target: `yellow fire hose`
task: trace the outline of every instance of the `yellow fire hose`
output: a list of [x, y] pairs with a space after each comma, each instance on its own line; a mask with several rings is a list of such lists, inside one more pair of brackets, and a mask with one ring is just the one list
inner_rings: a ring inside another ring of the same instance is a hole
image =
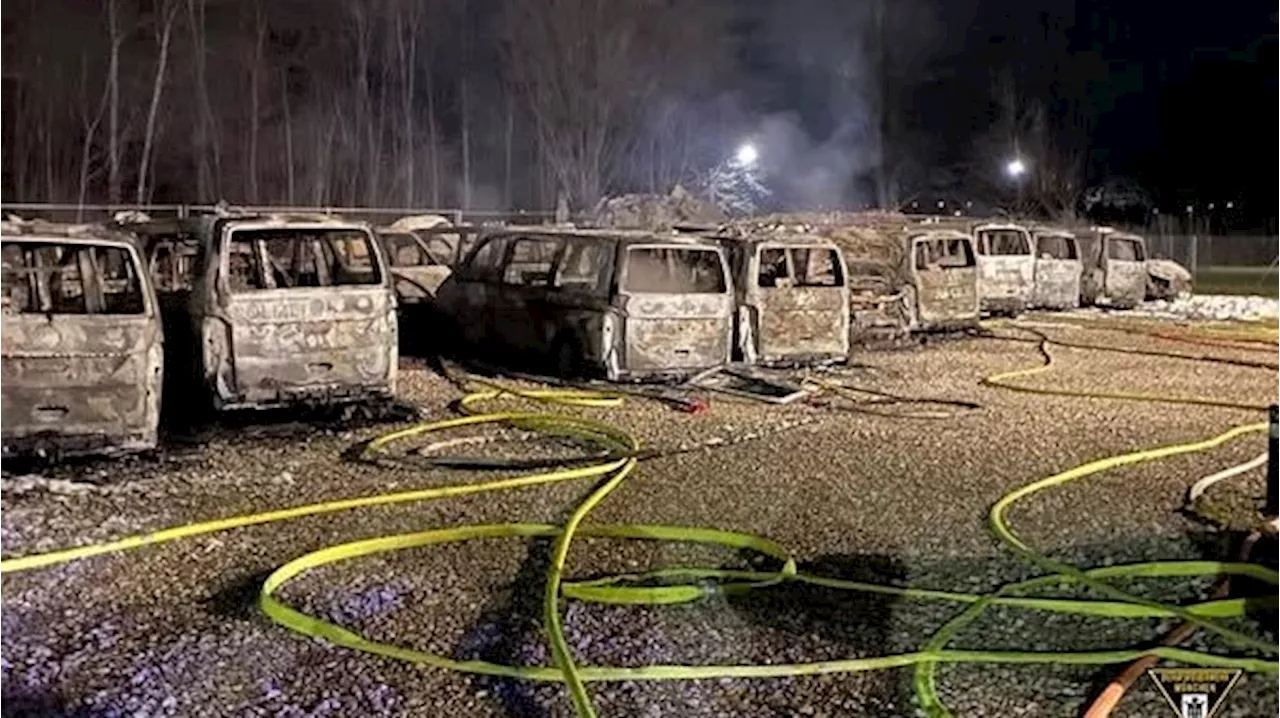
[[[580, 716], [596, 715], [585, 684], [599, 681], [774, 677], [857, 672], [915, 665], [915, 685], [923, 708], [932, 715], [949, 715], [935, 691], [936, 666], [941, 663], [1043, 663], [1085, 665], [1124, 663], [1149, 654], [1194, 665], [1235, 668], [1262, 673], [1277, 674], [1276, 646], [1218, 624], [1216, 620], [1245, 614], [1245, 601], [1231, 598], [1176, 607], [1135, 596], [1106, 583], [1113, 579], [1234, 574], [1280, 584], [1277, 572], [1255, 564], [1208, 561], [1159, 561], [1083, 570], [1052, 560], [1030, 547], [1011, 530], [1004, 515], [1015, 502], [1042, 490], [1110, 470], [1175, 455], [1209, 450], [1238, 437], [1266, 430], [1265, 423], [1242, 426], [1206, 440], [1156, 448], [1098, 460], [1027, 485], [1003, 497], [991, 508], [990, 523], [996, 536], [1025, 559], [1051, 572], [1038, 578], [1009, 585], [990, 595], [935, 591], [842, 580], [800, 573], [786, 549], [767, 538], [719, 529], [658, 525], [582, 525], [589, 512], [637, 468], [638, 443], [624, 432], [605, 423], [577, 416], [534, 412], [471, 413], [477, 403], [504, 398], [520, 398], [572, 406], [607, 407], [621, 403], [619, 397], [577, 390], [517, 390], [488, 384], [460, 401], [466, 416], [420, 424], [379, 436], [366, 447], [365, 458], [372, 461], [395, 460], [387, 447], [400, 440], [470, 426], [500, 424], [551, 436], [572, 437], [600, 447], [608, 457], [588, 465], [514, 476], [491, 481], [345, 499], [196, 523], [98, 544], [0, 561], [0, 573], [9, 573], [236, 528], [375, 505], [426, 500], [590, 478], [600, 482], [562, 526], [518, 523], [462, 526], [368, 539], [333, 546], [301, 556], [275, 570], [261, 586], [260, 607], [273, 621], [296, 632], [345, 647], [436, 668], [515, 679], [564, 682]], [[578, 665], [563, 634], [560, 598], [603, 603], [655, 605], [692, 602], [713, 593], [750, 591], [783, 582], [800, 582], [836, 589], [896, 595], [905, 599], [947, 601], [968, 606], [917, 652], [811, 663], [752, 665], [655, 665], [631, 668]], [[372, 640], [339, 625], [295, 610], [275, 596], [282, 585], [312, 568], [378, 553], [481, 538], [549, 538], [556, 542], [544, 592], [544, 621], [555, 666], [515, 666], [476, 660], [465, 661]], [[1175, 617], [1192, 621], [1252, 655], [1228, 656], [1170, 647], [1078, 652], [950, 650], [945, 646], [990, 605], [1115, 618]], [[562, 580], [567, 556], [576, 535], [625, 539], [693, 542], [756, 552], [777, 562], [777, 571], [745, 571], [681, 567], [579, 582]], [[1053, 364], [1045, 342], [1040, 343], [1044, 365], [987, 377], [982, 383], [1005, 388], [1075, 396], [1257, 408], [1253, 406], [1182, 397], [1059, 390], [1033, 390], [1010, 380], [1045, 371]], [[1034, 588], [1080, 582], [1102, 593], [1107, 600], [1044, 598], [1020, 595]]]

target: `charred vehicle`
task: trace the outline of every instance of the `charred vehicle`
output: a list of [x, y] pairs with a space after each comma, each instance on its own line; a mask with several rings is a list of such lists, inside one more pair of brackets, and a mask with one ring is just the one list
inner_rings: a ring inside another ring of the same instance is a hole
[[1030, 305], [1035, 308], [1064, 309], [1078, 307], [1080, 303], [1082, 266], [1077, 240], [1069, 231], [1045, 227], [1036, 227], [1031, 233], [1035, 249], [1034, 282]]
[[436, 301], [458, 340], [469, 347], [497, 357], [516, 355], [564, 375], [602, 375], [614, 381], [679, 376], [726, 363], [730, 359], [733, 313], [733, 294], [724, 251], [714, 240], [662, 232], [511, 227], [484, 231], [470, 253], [440, 288]]
[[474, 240], [477, 228], [469, 226], [455, 226], [446, 219], [435, 215], [407, 216], [377, 231], [384, 248], [398, 299], [402, 306], [423, 302], [433, 297], [440, 285], [450, 274]]
[[1167, 300], [1191, 292], [1193, 284], [1193, 274], [1182, 265], [1172, 260], [1164, 259], [1149, 259], [1145, 262], [1148, 276], [1146, 296], [1147, 300], [1162, 299]]
[[973, 231], [977, 252], [978, 286], [981, 311], [1017, 316], [1031, 303], [1034, 282], [1035, 262], [1030, 234], [1027, 229], [1017, 224], [979, 224]]
[[169, 353], [172, 365], [185, 367], [211, 398], [214, 409], [265, 408], [295, 403], [329, 404], [389, 397], [394, 393], [398, 360], [396, 303], [381, 245], [368, 225], [329, 216], [221, 214], [146, 223], [136, 229], [146, 240], [152, 267], [161, 284], [172, 289], [162, 303], [176, 316], [166, 317], [166, 326], [182, 327], [183, 338]]
[[3, 263], [2, 353], [3, 455], [34, 453], [62, 455], [127, 452], [156, 447], [163, 371], [163, 336], [156, 298], [137, 242], [127, 234], [99, 227], [16, 222], [0, 222]]
[[725, 239], [723, 243], [729, 253], [737, 305], [735, 352], [744, 362], [769, 365], [818, 363], [845, 360], [849, 349], [850, 294], [845, 278], [848, 273], [842, 253], [835, 244], [821, 237], [795, 233], [747, 230]]
[[930, 230], [923, 232], [915, 231], [910, 234], [911, 252], [909, 266], [911, 281], [906, 288], [906, 304], [912, 330], [949, 330], [976, 327], [979, 316], [979, 304], [975, 253], [971, 237], [957, 230]]
[[1148, 282], [1145, 242], [1142, 237], [1103, 227], [1096, 227], [1076, 233], [1083, 265], [1081, 285], [1081, 304], [1097, 304], [1125, 308], [1135, 307], [1145, 299]]
[[828, 239], [841, 249], [847, 266], [846, 283], [849, 289], [851, 342], [864, 344], [900, 340], [912, 332], [961, 330], [977, 326], [979, 315], [976, 258], [973, 241], [965, 223], [929, 219], [924, 221], [896, 213], [867, 212], [863, 213], [836, 212], [775, 215], [754, 220], [758, 224], [767, 222]]

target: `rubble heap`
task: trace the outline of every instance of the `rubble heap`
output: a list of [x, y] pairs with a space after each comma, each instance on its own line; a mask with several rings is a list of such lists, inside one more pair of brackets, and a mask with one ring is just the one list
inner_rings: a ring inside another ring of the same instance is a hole
[[702, 225], [715, 226], [725, 221], [727, 216], [712, 204], [691, 194], [680, 185], [676, 185], [669, 195], [649, 194], [630, 194], [602, 199], [590, 213], [587, 223], [599, 227], [655, 229], [667, 229], [680, 225]]

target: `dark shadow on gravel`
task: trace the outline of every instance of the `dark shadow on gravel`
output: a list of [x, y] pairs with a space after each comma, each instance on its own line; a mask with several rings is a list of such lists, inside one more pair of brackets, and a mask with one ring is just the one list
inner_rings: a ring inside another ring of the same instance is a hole
[[256, 615], [260, 591], [263, 584], [269, 576], [273, 568], [230, 581], [202, 602], [207, 611], [217, 616], [237, 620], [250, 620]]
[[[842, 646], [841, 655], [851, 657], [882, 655], [888, 638], [892, 609], [898, 598], [892, 595], [865, 593], [792, 582], [729, 596], [727, 604], [752, 623], [805, 638], [818, 634], [833, 644]], [[878, 554], [829, 554], [797, 565], [800, 573], [878, 584], [903, 585], [907, 575], [904, 565], [894, 557]], [[898, 678], [892, 671], [878, 671], [859, 683], [859, 699], [862, 704], [897, 705], [906, 697], [900, 691]], [[804, 660], [800, 657], [788, 656], [787, 660]]]
[[70, 709], [62, 697], [53, 692], [37, 692], [18, 687], [6, 682], [0, 689], [4, 696], [3, 705], [0, 709], [0, 718], [89, 718], [89, 712], [82, 709]]
[[[534, 665], [543, 662], [534, 652], [546, 644], [542, 624], [543, 591], [554, 543], [546, 538], [528, 542], [528, 552], [505, 595], [491, 604], [460, 641], [452, 657], [461, 660], [480, 660], [509, 665]], [[533, 718], [548, 715], [547, 706], [538, 700], [536, 683], [503, 678], [479, 676], [472, 679], [475, 684], [486, 690], [502, 704], [508, 714], [514, 718]]]

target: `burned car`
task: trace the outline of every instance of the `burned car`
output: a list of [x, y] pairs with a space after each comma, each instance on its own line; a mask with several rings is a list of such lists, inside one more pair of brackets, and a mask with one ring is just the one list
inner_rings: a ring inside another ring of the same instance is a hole
[[1035, 249], [1034, 282], [1030, 305], [1035, 308], [1064, 309], [1079, 307], [1081, 291], [1082, 264], [1077, 240], [1069, 231], [1048, 227], [1034, 227], [1031, 233]]
[[3, 455], [35, 453], [60, 456], [147, 450], [156, 447], [163, 369], [163, 337], [156, 298], [137, 241], [127, 234], [101, 227], [58, 225], [41, 222], [1, 222], [3, 294], [0, 362], [2, 366]]
[[[166, 317], [166, 326], [184, 326], [183, 340], [171, 343], [171, 364], [186, 367], [217, 409], [262, 408], [298, 403], [327, 404], [386, 398], [394, 393], [398, 360], [396, 302], [382, 249], [369, 225], [331, 216], [247, 214], [223, 211], [212, 215], [144, 223], [135, 229], [145, 239], [153, 268], [177, 294], [162, 304], [178, 316]], [[194, 253], [187, 263], [191, 272], [182, 280], [180, 266], [162, 260]]]
[[1147, 259], [1146, 263], [1147, 275], [1147, 289], [1145, 299], [1150, 300], [1169, 300], [1192, 291], [1193, 281], [1193, 275], [1186, 267], [1172, 260], [1166, 259]]
[[1035, 262], [1030, 233], [1021, 225], [1006, 223], [979, 224], [973, 231], [977, 252], [978, 286], [981, 311], [1017, 316], [1031, 303], [1034, 282]]
[[1148, 279], [1145, 242], [1142, 237], [1103, 227], [1094, 227], [1074, 233], [1079, 244], [1083, 267], [1081, 286], [1081, 303], [1085, 305], [1096, 304], [1124, 308], [1134, 308], [1146, 298]]
[[443, 217], [435, 215], [421, 215], [401, 218], [390, 225], [378, 229], [378, 236], [383, 245], [392, 276], [397, 297], [402, 306], [426, 301], [433, 297], [441, 283], [447, 278], [473, 242], [478, 228], [471, 226], [456, 226]]
[[612, 381], [682, 376], [729, 361], [733, 327], [733, 293], [724, 251], [714, 240], [669, 232], [533, 227], [510, 227], [483, 231], [474, 248], [440, 288], [436, 302], [456, 340], [471, 349], [499, 357], [516, 356], [565, 376], [603, 375]]
[[842, 253], [834, 243], [818, 236], [763, 227], [739, 227], [728, 229], [722, 242], [729, 254], [737, 305], [735, 354], [747, 363], [768, 365], [803, 364], [842, 361], [848, 356], [850, 310], [849, 289], [845, 279], [848, 273]]

